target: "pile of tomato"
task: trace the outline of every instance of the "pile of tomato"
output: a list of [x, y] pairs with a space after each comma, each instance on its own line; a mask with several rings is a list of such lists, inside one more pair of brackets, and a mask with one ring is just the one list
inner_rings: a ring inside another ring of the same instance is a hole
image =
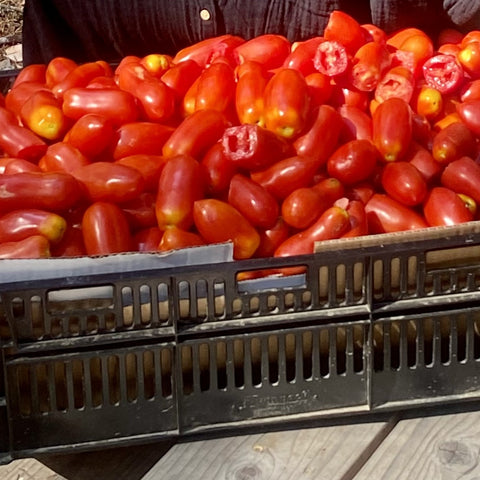
[[267, 34], [248, 40], [227, 34], [194, 44], [172, 56], [156, 53], [143, 57], [127, 56], [115, 67], [103, 61], [80, 63], [61, 57], [23, 68], [0, 100], [0, 258], [70, 257], [136, 251], [161, 251], [231, 241], [235, 259], [313, 253], [315, 241], [463, 223], [478, 219], [476, 206], [480, 201], [480, 31], [462, 33], [447, 29], [435, 40], [413, 27], [389, 35], [374, 25], [362, 25], [341, 11], [334, 11], [322, 35], [294, 43], [279, 35]]

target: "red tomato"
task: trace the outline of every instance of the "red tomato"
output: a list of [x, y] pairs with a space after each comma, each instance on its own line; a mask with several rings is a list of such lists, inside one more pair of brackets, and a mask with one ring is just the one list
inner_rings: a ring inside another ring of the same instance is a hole
[[[421, 75], [421, 69], [426, 60], [430, 59], [434, 52], [434, 48], [433, 43], [429, 36], [422, 31], [417, 29], [406, 29], [404, 32], [405, 35], [402, 41], [400, 37], [401, 34], [397, 34], [399, 38], [399, 41], [397, 45], [398, 50], [404, 52], [408, 52], [412, 54], [411, 64], [410, 68], [413, 74], [417, 77]], [[387, 40], [388, 45], [393, 45], [393, 38]]]
[[240, 124], [257, 124], [261, 126], [265, 126], [264, 111], [264, 92], [267, 81], [267, 76], [264, 69], [261, 64], [253, 61], [246, 61], [236, 68], [237, 78], [235, 94], [235, 107]]
[[141, 252], [154, 252], [159, 250], [159, 244], [162, 238], [163, 233], [157, 226], [142, 229], [136, 232], [133, 236], [133, 250]]
[[41, 83], [45, 84], [46, 80], [46, 70], [47, 66], [44, 64], [37, 63], [39, 64], [33, 64], [27, 65], [20, 69], [17, 74], [11, 88], [15, 88], [19, 85], [24, 82], [30, 82]]
[[36, 164], [30, 161], [22, 159], [18, 159], [6, 157], [7, 162], [5, 162], [2, 173], [9, 174], [25, 172], [42, 172], [41, 168]]
[[50, 89], [64, 80], [67, 75], [78, 66], [76, 62], [69, 58], [63, 57], [55, 57], [50, 60], [46, 67], [45, 77], [46, 85]]
[[82, 232], [80, 226], [67, 224], [67, 227], [63, 235], [61, 240], [50, 247], [51, 256], [56, 257], [70, 257], [85, 256], [86, 252]]
[[52, 91], [57, 98], [63, 98], [66, 91], [67, 91], [73, 88], [82, 87], [86, 87], [89, 82], [95, 78], [100, 76], [105, 75], [105, 67], [99, 62], [86, 62], [79, 65], [77, 65], [64, 76], [60, 81], [51, 87]]
[[48, 242], [47, 238], [42, 235], [34, 235], [19, 241], [9, 242], [0, 244], [0, 259], [26, 259], [49, 258], [51, 255], [49, 242]]
[[382, 75], [375, 89], [374, 98], [380, 103], [391, 97], [395, 97], [403, 99], [406, 103], [410, 103], [414, 91], [415, 81], [412, 72], [403, 66], [398, 65], [391, 68]]
[[222, 143], [217, 142], [206, 152], [201, 161], [201, 167], [205, 178], [206, 186], [206, 192], [214, 196], [226, 194], [232, 177], [237, 172], [237, 168], [233, 162], [226, 156]]
[[293, 228], [302, 230], [308, 228], [331, 204], [320, 192], [318, 189], [311, 187], [300, 187], [288, 195], [283, 201], [281, 205], [281, 211], [282, 217], [287, 224]]
[[306, 77], [316, 71], [313, 60], [318, 46], [326, 40], [321, 36], [316, 36], [304, 41], [296, 42], [292, 44], [291, 50], [287, 57], [286, 57], [282, 66], [285, 68], [289, 68], [296, 69]]
[[158, 251], [167, 251], [198, 246], [205, 245], [205, 242], [200, 235], [194, 232], [183, 230], [174, 225], [168, 227], [164, 232], [158, 244]]
[[228, 202], [238, 210], [253, 226], [265, 229], [272, 228], [277, 220], [279, 213], [279, 207], [276, 198], [263, 187], [249, 178], [241, 174], [235, 174], [231, 180], [228, 193]]
[[112, 203], [100, 201], [92, 203], [85, 211], [82, 221], [82, 229], [83, 239], [87, 255], [104, 255], [132, 251], [133, 243], [132, 237], [126, 217], [120, 207]]
[[38, 164], [42, 171], [47, 172], [53, 172], [57, 171], [71, 173], [75, 170], [90, 163], [89, 159], [82, 154], [77, 148], [70, 144], [63, 142], [57, 142], [50, 145], [45, 154], [40, 160]]
[[67, 173], [59, 172], [38, 173], [34, 172], [24, 172], [8, 175], [4, 174], [0, 176], [0, 212], [6, 212], [17, 209], [30, 208], [34, 208], [58, 212], [65, 211], [77, 205], [82, 198], [82, 193], [81, 186], [73, 176]]
[[267, 70], [278, 68], [284, 63], [291, 50], [291, 44], [288, 39], [281, 35], [268, 33], [254, 37], [241, 44], [235, 48], [235, 55], [239, 64], [249, 61], [254, 61], [260, 64]]
[[279, 200], [286, 198], [291, 192], [298, 188], [311, 185], [313, 180], [314, 175], [319, 167], [318, 160], [307, 157], [293, 156], [279, 161], [267, 168], [263, 170], [256, 171], [251, 173], [251, 178], [265, 188]]
[[199, 64], [193, 60], [189, 59], [172, 65], [161, 77], [161, 79], [173, 92], [177, 101], [183, 98], [189, 88], [199, 76], [202, 70]]
[[307, 131], [293, 142], [293, 146], [298, 156], [308, 157], [317, 161], [319, 166], [325, 164], [328, 158], [337, 145], [343, 126], [343, 121], [341, 115], [332, 107], [328, 105], [321, 105], [318, 109], [317, 115], [312, 124]]
[[346, 85], [338, 82], [333, 84], [331, 97], [329, 103], [335, 107], [339, 107], [345, 105], [353, 106], [357, 107], [362, 110], [366, 111], [369, 103], [369, 93], [360, 91], [352, 86]]
[[319, 72], [329, 77], [334, 77], [342, 75], [347, 72], [350, 65], [350, 59], [346, 47], [339, 41], [324, 41], [317, 46], [313, 62], [315, 69]]
[[474, 156], [477, 150], [477, 145], [476, 138], [467, 126], [462, 122], [455, 122], [450, 124], [436, 134], [433, 139], [432, 150], [433, 159], [444, 165], [463, 156]]
[[427, 84], [431, 87], [435, 88], [443, 94], [452, 93], [461, 87], [464, 77], [464, 73], [462, 67], [453, 55], [437, 54], [428, 59], [423, 65], [423, 75]]
[[113, 124], [110, 120], [102, 115], [93, 114], [87, 114], [79, 118], [72, 126], [65, 136], [64, 141], [76, 148], [84, 155], [88, 158], [92, 160], [106, 150], [108, 146], [112, 143], [115, 135]]
[[388, 37], [385, 31], [376, 25], [372, 24], [362, 24], [361, 26], [366, 32], [367, 36], [366, 38], [379, 43], [386, 44], [387, 42]]
[[11, 89], [6, 93], [5, 98], [5, 107], [17, 117], [20, 118], [21, 114], [21, 110], [26, 101], [35, 93], [41, 91], [52, 93], [48, 88], [46, 88], [44, 83], [35, 82], [31, 81], [26, 81], [21, 83], [16, 87]]
[[228, 203], [215, 199], [212, 198], [195, 201], [194, 205], [193, 214], [195, 226], [202, 237], [207, 243], [221, 243], [231, 241], [233, 244], [233, 257], [238, 260], [252, 257], [260, 244], [260, 237], [258, 232], [238, 210]]
[[386, 100], [377, 107], [372, 116], [373, 134], [373, 141], [378, 150], [385, 161], [390, 162], [400, 159], [406, 152], [412, 139], [412, 114], [409, 105], [403, 100], [399, 98], [393, 97]]
[[157, 53], [153, 53], [143, 56], [140, 61], [141, 65], [145, 67], [148, 72], [157, 78], [162, 76], [170, 67], [172, 63], [173, 59], [170, 55], [163, 54]]
[[224, 154], [236, 167], [251, 170], [263, 169], [284, 158], [291, 152], [290, 147], [286, 140], [272, 131], [257, 125], [247, 124], [228, 127], [224, 132], [220, 140], [223, 147]]
[[65, 231], [67, 225], [65, 219], [61, 216], [55, 213], [39, 209], [30, 208], [24, 209], [14, 210], [0, 216], [0, 243], [22, 240], [33, 235], [44, 235], [52, 244], [60, 241]]
[[415, 98], [415, 109], [418, 114], [425, 117], [429, 120], [432, 120], [438, 117], [443, 111], [444, 103], [442, 94], [435, 88], [430, 87], [426, 85], [422, 85]]
[[378, 151], [371, 141], [363, 139], [354, 139], [340, 146], [329, 158], [327, 162], [327, 171], [330, 176], [336, 178], [346, 186], [361, 182], [369, 178], [373, 173], [379, 159]]
[[460, 99], [462, 103], [468, 100], [476, 100], [480, 99], [480, 79], [475, 79], [464, 84], [460, 91]]
[[353, 86], [361, 91], [374, 91], [386, 70], [390, 67], [391, 59], [390, 54], [385, 44], [372, 41], [361, 46], [356, 52], [353, 58], [350, 73], [350, 80]]
[[330, 77], [322, 73], [318, 72], [314, 72], [304, 77], [307, 84], [311, 102], [312, 109], [321, 106], [329, 101], [333, 91], [333, 86]]
[[182, 229], [187, 230], [193, 225], [193, 204], [204, 196], [204, 183], [201, 168], [199, 162], [189, 155], [185, 154], [181, 154], [169, 159], [162, 171], [159, 180], [156, 201], [156, 213], [158, 225], [161, 230], [165, 230], [169, 226], [174, 225]]
[[65, 115], [73, 120], [77, 120], [86, 114], [91, 113], [101, 115], [110, 120], [116, 127], [126, 123], [136, 121], [138, 117], [138, 110], [136, 101], [134, 96], [128, 92], [119, 89], [103, 88], [94, 89], [77, 87], [68, 89], [63, 96], [63, 110]]
[[368, 225], [369, 232], [373, 234], [380, 233], [389, 233], [424, 228], [428, 226], [424, 218], [413, 209], [405, 205], [385, 194], [375, 193], [369, 200], [365, 207], [367, 215]]
[[264, 110], [265, 124], [266, 128], [285, 138], [290, 139], [295, 138], [305, 127], [309, 110], [309, 96], [308, 87], [304, 77], [295, 69], [280, 68], [268, 82], [265, 88], [264, 101]]
[[34, 93], [26, 100], [21, 109], [20, 114], [23, 124], [39, 136], [48, 140], [53, 141], [60, 139], [65, 132], [68, 126], [67, 120], [62, 109], [62, 103], [54, 96], [52, 92], [44, 90], [39, 90]]
[[382, 186], [391, 197], [405, 205], [410, 206], [414, 206], [419, 204], [424, 200], [427, 193], [427, 185], [421, 173], [417, 170], [415, 166], [409, 162], [401, 161], [387, 163], [383, 169], [381, 179]]
[[340, 137], [340, 141], [343, 143], [354, 139], [361, 140], [368, 140], [372, 141], [372, 119], [366, 112], [357, 107], [349, 105], [342, 105], [337, 109], [343, 120], [343, 125]]
[[439, 179], [443, 168], [443, 166], [433, 158], [431, 151], [414, 141], [413, 140], [403, 160], [410, 162], [421, 174], [428, 185], [431, 185]]
[[445, 167], [441, 177], [441, 184], [457, 193], [464, 194], [474, 199], [478, 205], [480, 202], [480, 165], [472, 159], [468, 157], [463, 157], [450, 163]]
[[127, 123], [120, 126], [116, 132], [116, 140], [113, 146], [113, 158], [117, 160], [124, 157], [140, 154], [157, 155], [161, 155], [163, 147], [174, 131], [173, 127], [159, 123], [138, 121], [137, 122]]
[[246, 41], [242, 38], [228, 34], [225, 34], [200, 41], [182, 49], [176, 53], [173, 59], [173, 64], [178, 64], [187, 60], [194, 60], [197, 64], [203, 68], [214, 61], [217, 57], [224, 57], [234, 59], [235, 55], [234, 54], [236, 47], [237, 47]]
[[338, 10], [333, 10], [330, 15], [326, 26], [324, 30], [324, 36], [326, 40], [332, 40], [340, 42], [353, 54], [365, 43], [368, 38], [366, 31], [353, 17], [342, 11]]
[[259, 246], [253, 255], [258, 258], [272, 257], [275, 251], [281, 243], [287, 239], [290, 234], [290, 229], [288, 225], [282, 217], [278, 217], [277, 221], [272, 228], [265, 230], [259, 230], [260, 240]]
[[120, 203], [119, 205], [124, 213], [130, 226], [131, 231], [157, 226], [155, 207], [156, 195], [152, 192], [143, 192], [136, 197], [128, 201]]
[[175, 97], [173, 91], [160, 79], [150, 74], [146, 68], [142, 66], [140, 60], [137, 62], [130, 62], [125, 65], [117, 67], [116, 72], [117, 83], [121, 90], [128, 92], [137, 99], [141, 107], [141, 117], [146, 120], [156, 122], [162, 122], [166, 121], [173, 115], [175, 106]]
[[478, 100], [468, 100], [461, 103], [457, 105], [457, 112], [459, 117], [476, 136], [480, 136], [480, 99]]
[[98, 161], [75, 169], [72, 174], [80, 183], [84, 187], [86, 196], [93, 202], [101, 201], [115, 203], [124, 202], [135, 198], [144, 190], [145, 182], [143, 175], [137, 169], [116, 163], [110, 162]]
[[427, 221], [430, 226], [440, 226], [455, 225], [473, 220], [473, 214], [465, 204], [464, 200], [455, 192], [445, 187], [433, 187], [427, 197], [423, 206], [423, 212]]
[[466, 44], [457, 54], [457, 59], [463, 68], [468, 74], [471, 78], [475, 79], [480, 77], [480, 41], [473, 41]]
[[337, 206], [332, 206], [323, 212], [317, 220], [308, 228], [291, 236], [280, 245], [276, 250], [274, 254], [275, 257], [281, 257], [306, 254], [313, 254], [314, 248], [316, 242], [339, 238], [350, 228], [349, 216], [345, 209]]
[[116, 163], [136, 169], [141, 173], [145, 181], [144, 189], [148, 191], [155, 191], [158, 186], [158, 181], [161, 173], [167, 161], [166, 157], [160, 155], [140, 154], [128, 155], [130, 156], [123, 157], [116, 161]]
[[47, 149], [47, 145], [42, 139], [29, 129], [18, 124], [14, 115], [9, 111], [0, 106], [0, 151], [3, 151], [7, 156], [26, 159], [27, 160], [36, 161], [44, 154]]
[[198, 110], [183, 120], [172, 133], [164, 145], [162, 151], [164, 156], [168, 157], [186, 154], [200, 159], [210, 147], [218, 141], [224, 132], [226, 125], [226, 119], [222, 112], [214, 110]]
[[368, 234], [368, 222], [365, 207], [365, 203], [359, 200], [348, 200], [348, 205], [347, 203], [346, 209], [349, 219], [350, 227], [347, 232], [343, 234], [341, 238], [346, 238], [362, 236]]
[[330, 207], [336, 201], [345, 195], [345, 187], [337, 178], [327, 177], [315, 182], [312, 188], [317, 190], [321, 194], [323, 202], [326, 202]]

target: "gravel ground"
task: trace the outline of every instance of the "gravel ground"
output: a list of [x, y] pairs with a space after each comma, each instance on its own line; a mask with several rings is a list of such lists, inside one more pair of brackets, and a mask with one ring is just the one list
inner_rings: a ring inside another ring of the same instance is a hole
[[0, 70], [6, 70], [20, 68], [22, 65], [21, 52], [22, 11], [25, 0], [0, 0]]

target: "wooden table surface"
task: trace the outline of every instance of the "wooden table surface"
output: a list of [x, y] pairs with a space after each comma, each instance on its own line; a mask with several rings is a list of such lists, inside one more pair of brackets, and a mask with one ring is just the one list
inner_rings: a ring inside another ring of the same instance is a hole
[[400, 480], [480, 480], [480, 404], [476, 403], [460, 408], [447, 408], [441, 412], [434, 410], [419, 415], [415, 412], [401, 412], [375, 421], [331, 422], [322, 426], [178, 443], [151, 444], [100, 451], [63, 455], [52, 455], [31, 459], [17, 460], [0, 468], [0, 478], [6, 480], [89, 480], [95, 478], [101, 480], [214, 480], [373, 480], [377, 479]]

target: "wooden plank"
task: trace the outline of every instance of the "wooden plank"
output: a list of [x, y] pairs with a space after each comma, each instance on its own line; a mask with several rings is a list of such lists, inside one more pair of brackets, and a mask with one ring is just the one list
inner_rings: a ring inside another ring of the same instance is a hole
[[16, 460], [6, 465], [0, 466], [0, 478], [3, 480], [62, 480], [63, 478], [55, 473], [55, 472], [35, 459], [28, 458], [26, 459]]
[[351, 472], [356, 472], [368, 457], [394, 426], [394, 420], [388, 422], [363, 423], [312, 428], [192, 442], [174, 445], [141, 480], [203, 480], [213, 478], [221, 478], [226, 480], [268, 478], [283, 480], [295, 478], [295, 480], [332, 480], [349, 478]]
[[387, 479], [392, 480], [432, 479], [445, 480], [480, 480], [480, 411], [476, 411], [401, 420], [373, 454], [356, 476], [355, 480]]

